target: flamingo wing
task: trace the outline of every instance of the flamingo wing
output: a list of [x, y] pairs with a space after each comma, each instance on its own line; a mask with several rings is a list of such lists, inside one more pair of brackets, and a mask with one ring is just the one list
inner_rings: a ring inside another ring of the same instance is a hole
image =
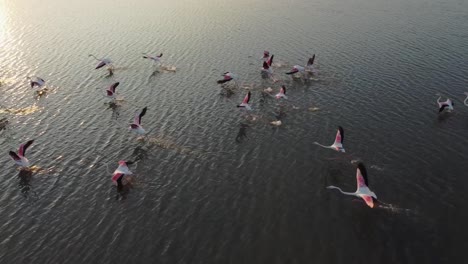
[[106, 64], [106, 62], [102, 61], [96, 66], [95, 70], [96, 69], [98, 69], [104, 67]]
[[18, 152], [19, 156], [23, 156], [24, 157], [26, 153], [27, 148], [34, 142], [34, 140], [30, 140], [25, 143], [26, 144], [21, 144]]
[[141, 123], [141, 118], [146, 114], [147, 108], [146, 106], [140, 113], [135, 116], [134, 120], [134, 124], [136, 124], [140, 125]]
[[356, 176], [357, 184], [357, 188], [358, 190], [363, 187], [367, 187], [368, 185], [367, 171], [363, 163], [359, 163], [357, 169]]
[[21, 159], [15, 152], [11, 151], [9, 151], [9, 154], [11, 158], [15, 161], [20, 161]]
[[312, 58], [309, 58], [307, 65], [309, 66], [313, 65], [315, 58], [315, 53]]
[[439, 113], [443, 111], [444, 111], [445, 108], [448, 107], [448, 104], [444, 103], [440, 103], [442, 104], [439, 110]]
[[112, 91], [110, 92], [115, 93], [115, 91], [117, 87], [117, 86], [121, 83], [117, 82], [113, 84], [112, 84], [109, 89], [109, 91]]
[[366, 203], [369, 207], [373, 208], [374, 206], [374, 201], [373, 197], [365, 195], [361, 196], [361, 197]]
[[335, 140], [334, 144], [343, 144], [344, 138], [344, 131], [342, 127], [340, 126], [339, 125], [338, 129], [335, 139]]
[[125, 174], [121, 173], [114, 173], [112, 179], [112, 181], [116, 182], [119, 178], [123, 177]]
[[298, 68], [295, 66], [290, 70], [292, 71], [285, 73], [289, 75], [292, 74], [299, 72]]
[[244, 98], [243, 102], [241, 103], [245, 104], [248, 104], [250, 100], [251, 94], [251, 92], [249, 91]]
[[271, 66], [273, 62], [274, 54], [268, 59], [268, 61], [267, 62], [269, 66]]

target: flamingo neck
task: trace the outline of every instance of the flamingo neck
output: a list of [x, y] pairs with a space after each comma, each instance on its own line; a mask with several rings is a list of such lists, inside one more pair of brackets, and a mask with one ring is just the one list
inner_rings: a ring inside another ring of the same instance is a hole
[[331, 146], [326, 146], [321, 144], [317, 142], [315, 142], [313, 143], [324, 148], [328, 148], [333, 149], [333, 147]]
[[342, 194], [348, 195], [357, 196], [356, 193], [349, 192], [345, 192], [341, 190], [341, 188], [334, 186], [329, 186], [326, 188], [331, 189], [335, 189], [339, 190]]

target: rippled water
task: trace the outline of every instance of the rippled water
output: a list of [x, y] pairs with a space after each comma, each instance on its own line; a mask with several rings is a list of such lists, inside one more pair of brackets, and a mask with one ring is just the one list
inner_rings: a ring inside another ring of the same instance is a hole
[[[463, 105], [463, 92], [468, 91], [468, 2], [461, 0], [370, 1], [366, 0], [208, 1], [120, 1], [1, 0], [0, 5], [0, 78], [1, 84], [0, 119], [7, 118], [6, 128], [0, 131], [0, 146], [3, 152], [0, 190], [0, 263], [421, 263], [441, 263], [464, 260], [467, 200], [468, 108]], [[351, 191], [355, 188], [355, 163], [358, 159], [367, 164], [371, 187], [386, 207], [370, 209], [363, 202], [327, 189], [327, 185], [337, 185]], [[278, 85], [260, 77], [261, 56], [264, 49], [270, 50], [281, 67], [275, 69], [288, 88], [289, 100], [280, 105], [272, 98], [261, 96], [262, 89], [272, 87], [276, 92]], [[136, 173], [135, 187], [120, 195], [110, 181], [111, 174], [120, 159], [140, 159], [130, 169]], [[282, 76], [293, 64], [304, 64], [312, 53], [317, 54], [318, 80], [303, 82]], [[20, 172], [6, 154], [28, 139], [36, 139], [27, 155], [34, 166], [31, 172]], [[134, 114], [145, 106], [149, 109], [142, 122], [150, 132], [146, 140], [140, 140], [126, 128]], [[228, 97], [215, 82], [225, 70], [235, 72], [240, 78], [241, 88]], [[346, 128], [345, 155], [315, 146], [312, 142], [331, 143], [338, 125]], [[152, 63], [141, 58], [141, 52], [164, 53], [163, 64], [176, 67], [176, 72], [155, 72]], [[121, 82], [117, 90], [124, 99], [115, 110], [108, 107], [103, 91], [114, 81]], [[25, 79], [33, 74], [47, 80], [48, 95], [37, 98]], [[245, 95], [244, 86], [251, 87], [255, 121], [235, 107]], [[93, 70], [97, 62], [87, 56], [110, 57], [116, 69], [113, 76], [107, 78], [105, 70]], [[437, 113], [436, 92], [455, 101], [455, 112], [441, 115]], [[240, 143], [235, 140], [243, 123], [247, 136]], [[268, 122], [281, 118], [283, 126], [273, 128]]]

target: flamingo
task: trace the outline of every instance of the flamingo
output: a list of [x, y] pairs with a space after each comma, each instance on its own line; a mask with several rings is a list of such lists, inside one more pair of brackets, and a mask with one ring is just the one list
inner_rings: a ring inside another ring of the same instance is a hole
[[236, 106], [238, 107], [242, 107], [248, 110], [251, 110], [251, 106], [249, 104], [250, 99], [251, 95], [251, 92], [249, 91], [244, 98], [242, 103], [239, 105]]
[[149, 59], [154, 61], [154, 63], [158, 63], [161, 64], [161, 61], [160, 60], [163, 55], [163, 53], [160, 53], [160, 55], [154, 56], [150, 56], [144, 53], [142, 54], [144, 55], [143, 58], [145, 59]]
[[19, 148], [18, 153], [12, 152], [14, 151], [9, 151], [9, 154], [11, 158], [15, 161], [15, 163], [21, 167], [29, 167], [29, 162], [27, 158], [25, 156], [27, 148], [32, 144], [33, 144], [34, 140], [30, 140], [25, 143], [26, 144], [21, 144]]
[[103, 58], [99, 59], [95, 56], [93, 54], [89, 54], [89, 57], [93, 57], [95, 59], [99, 61], [99, 63], [96, 67], [95, 69], [98, 69], [103, 67], [107, 65], [109, 67], [109, 71], [113, 72], [112, 71], [112, 62], [111, 60], [107, 58]]
[[141, 112], [136, 114], [134, 118], [134, 120], [132, 124], [130, 124], [130, 129], [136, 133], [139, 134], [145, 134], [145, 131], [141, 125], [141, 118], [146, 114], [147, 108], [146, 106]]
[[116, 91], [115, 93], [116, 88], [120, 83], [118, 82], [116, 82], [109, 86], [110, 87], [106, 90], [107, 96], [108, 97], [112, 99], [116, 99]]
[[280, 91], [277, 95], [276, 93], [276, 97], [275, 95], [276, 99], [278, 99], [282, 98], [287, 99], [287, 96], [285, 95], [286, 93], [286, 88], [283, 84], [281, 88], [280, 87]]
[[467, 96], [464, 101], [464, 105], [468, 106], [468, 92], [464, 92], [465, 95]]
[[314, 144], [321, 146], [321, 147], [333, 149], [339, 152], [345, 152], [345, 150], [343, 146], [344, 136], [344, 131], [342, 127], [340, 126], [339, 125], [335, 140], [333, 144], [329, 146], [325, 146], [318, 143], [319, 142], [314, 142]]
[[217, 82], [218, 84], [222, 84], [228, 82], [232, 80], [235, 80], [236, 76], [233, 73], [229, 72], [225, 72], [223, 75], [224, 78], [222, 80], [218, 80]]
[[27, 76], [28, 81], [29, 79], [30, 81], [31, 88], [34, 88], [36, 85], [39, 89], [40, 88], [45, 84], [45, 80], [41, 78], [37, 77], [32, 77], [34, 78], [28, 77]]
[[125, 178], [126, 175], [131, 175], [133, 174], [129, 169], [127, 165], [127, 164], [130, 165], [131, 163], [132, 162], [127, 162], [123, 160], [122, 160], [118, 162], [119, 165], [117, 169], [113, 172], [112, 181], [115, 185], [120, 188], [127, 182]]
[[445, 109], [447, 108], [450, 113], [451, 111], [455, 109], [453, 108], [454, 104], [451, 99], [447, 99], [446, 101], [442, 102], [440, 102], [441, 96], [438, 97], [437, 101], [439, 108], [439, 113], [441, 113]]
[[367, 176], [367, 172], [365, 167], [363, 163], [359, 163], [357, 169], [356, 175], [357, 185], [357, 190], [354, 192], [343, 192], [339, 187], [333, 186], [329, 186], [325, 188], [330, 189], [337, 189], [342, 193], [346, 195], [350, 195], [358, 197], [363, 199], [369, 207], [373, 208], [374, 206], [374, 198], [376, 201], [377, 197], [374, 192], [371, 191], [368, 186], [369, 185]]

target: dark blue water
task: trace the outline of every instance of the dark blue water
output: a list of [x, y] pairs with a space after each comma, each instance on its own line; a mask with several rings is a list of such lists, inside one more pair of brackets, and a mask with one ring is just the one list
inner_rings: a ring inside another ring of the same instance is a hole
[[[371, 1], [363, 0], [341, 1], [133, 1], [0, 1], [0, 77], [1, 83], [0, 118], [9, 122], [0, 133], [0, 145], [4, 154], [0, 161], [0, 263], [385, 263], [464, 263], [467, 200], [468, 108], [463, 103], [468, 86], [468, 2], [459, 0], [437, 1]], [[370, 186], [383, 204], [372, 210], [360, 200], [324, 188], [329, 185], [341, 186], [345, 191], [354, 191], [356, 163], [360, 161], [367, 165]], [[275, 55], [275, 72], [287, 87], [288, 100], [280, 103], [269, 96], [262, 97], [262, 90], [270, 87], [277, 93], [280, 84], [260, 77], [261, 56], [265, 48]], [[120, 194], [110, 180], [120, 159], [139, 160], [129, 168], [135, 173], [134, 187]], [[30, 172], [19, 171], [6, 153], [30, 139], [36, 139], [27, 155], [33, 166]], [[304, 65], [311, 54], [315, 54], [319, 74], [312, 80], [291, 79], [284, 74], [294, 64]], [[126, 129], [135, 113], [145, 106], [149, 109], [142, 122], [149, 133], [144, 141]], [[346, 155], [318, 147], [313, 142], [331, 145], [338, 125], [344, 126]], [[231, 86], [234, 93], [229, 95], [216, 82], [226, 70], [239, 75], [239, 88]], [[25, 78], [34, 74], [46, 79], [47, 94], [38, 99]], [[108, 76], [105, 70], [93, 70], [97, 62], [87, 56], [91, 53], [114, 60], [114, 76]], [[109, 108], [105, 88], [115, 81], [121, 82], [117, 90], [122, 99], [116, 108]], [[152, 63], [141, 58], [143, 52], [164, 53], [162, 64], [176, 71], [157, 70]], [[437, 93], [455, 101], [455, 112], [438, 114]], [[251, 90], [253, 111], [249, 115], [234, 106], [241, 102], [247, 90]], [[236, 142], [236, 137], [241, 129], [248, 136]], [[271, 125], [279, 117], [283, 125], [276, 127]]]

